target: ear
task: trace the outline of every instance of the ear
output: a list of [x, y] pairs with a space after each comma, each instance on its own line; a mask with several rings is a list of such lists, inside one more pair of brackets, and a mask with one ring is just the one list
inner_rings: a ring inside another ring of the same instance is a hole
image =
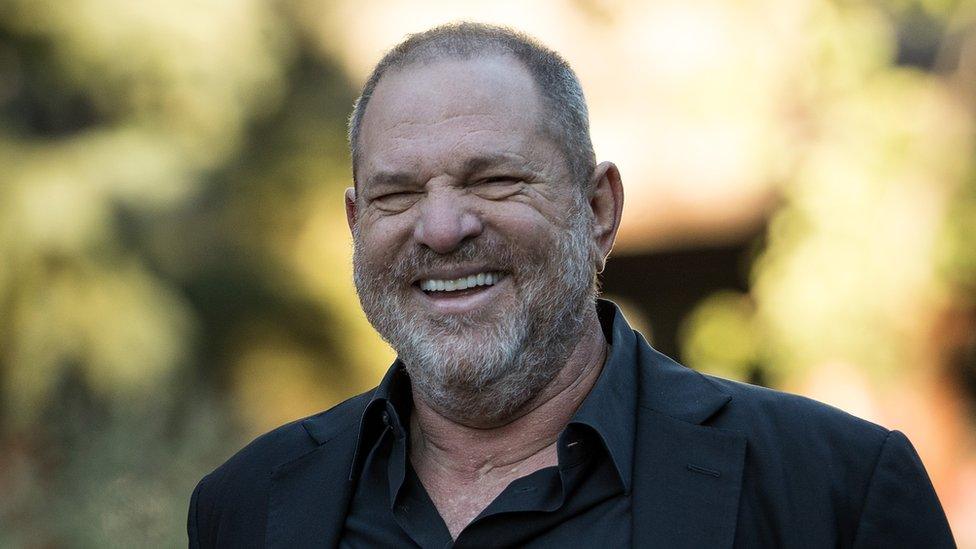
[[600, 255], [597, 266], [597, 272], [602, 272], [615, 240], [621, 219], [624, 197], [621, 178], [618, 168], [611, 162], [602, 162], [596, 167], [591, 185], [592, 190], [589, 199], [589, 204], [594, 218], [593, 237]]
[[350, 187], [345, 190], [345, 209], [348, 225], [351, 232], [356, 223], [358, 215], [356, 197], [356, 191], [354, 187]]

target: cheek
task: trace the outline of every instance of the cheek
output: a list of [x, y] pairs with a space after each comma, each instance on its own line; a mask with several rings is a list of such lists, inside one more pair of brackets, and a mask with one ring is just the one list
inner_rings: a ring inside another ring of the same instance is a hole
[[354, 234], [354, 261], [357, 265], [360, 276], [376, 280], [380, 286], [387, 286], [395, 281], [401, 280], [402, 275], [399, 271], [404, 268], [403, 263], [407, 256], [407, 252], [410, 248], [409, 232], [400, 224], [384, 222], [363, 223]]
[[402, 215], [380, 217], [361, 221], [354, 232], [354, 236], [361, 245], [361, 249], [372, 256], [379, 256], [388, 255], [400, 248], [408, 241], [412, 232], [412, 225], [405, 219], [406, 215]]
[[492, 227], [503, 233], [520, 235], [528, 238], [544, 230], [551, 230], [553, 223], [554, 212], [550, 212], [547, 208], [525, 201], [513, 200], [502, 202], [490, 202], [478, 210], [485, 225]]
[[523, 204], [515, 203], [499, 209], [486, 219], [486, 225], [521, 247], [529, 249], [538, 248], [550, 249], [555, 242], [558, 236], [566, 232], [569, 226], [565, 218], [569, 211], [558, 212], [556, 208], [545, 208]]
[[553, 230], [570, 226], [568, 216], [578, 209], [572, 197], [564, 196], [551, 187], [547, 185], [536, 187], [529, 186], [524, 193], [502, 203], [498, 203], [497, 216], [507, 219], [513, 224], [530, 224], [534, 226], [543, 226]]

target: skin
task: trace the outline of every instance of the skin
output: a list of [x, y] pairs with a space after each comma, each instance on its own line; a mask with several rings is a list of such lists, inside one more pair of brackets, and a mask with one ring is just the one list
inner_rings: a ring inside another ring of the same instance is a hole
[[[501, 55], [467, 60], [440, 60], [386, 74], [377, 87], [364, 117], [360, 139], [359, 192], [352, 188], [346, 190], [346, 211], [350, 229], [357, 224], [365, 261], [378, 265], [412, 246], [424, 246], [440, 254], [449, 254], [467, 240], [495, 233], [513, 244], [543, 250], [550, 249], [556, 235], [566, 230], [565, 216], [577, 191], [569, 176], [565, 159], [551, 139], [539, 131], [542, 107], [531, 76], [518, 61]], [[454, 538], [513, 480], [557, 463], [555, 441], [595, 383], [606, 356], [606, 345], [595, 311], [590, 310], [568, 360], [549, 384], [510, 417], [484, 425], [473, 419], [454, 417], [414, 394], [415, 411], [411, 418], [411, 462]], [[606, 161], [595, 168], [587, 202], [593, 218], [594, 269], [599, 273], [612, 247], [621, 216], [623, 193], [618, 169]], [[476, 314], [490, 307], [503, 312], [519, 299], [517, 272], [485, 291], [459, 298], [432, 298], [419, 290], [416, 280], [404, 279], [401, 286], [412, 304], [427, 315]], [[426, 274], [430, 278], [446, 278], [489, 266], [472, 265]]]

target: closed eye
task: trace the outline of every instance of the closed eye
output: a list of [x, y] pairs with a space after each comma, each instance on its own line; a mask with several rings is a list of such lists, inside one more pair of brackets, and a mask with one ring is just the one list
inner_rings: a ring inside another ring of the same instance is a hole
[[516, 177], [512, 176], [503, 176], [494, 176], [483, 179], [478, 183], [485, 184], [508, 183], [514, 183], [520, 180]]
[[416, 193], [408, 192], [395, 192], [393, 193], [388, 193], [374, 198], [374, 200], [389, 200], [407, 197]]
[[490, 200], [499, 200], [504, 199], [519, 193], [526, 186], [523, 178], [512, 175], [500, 175], [482, 178], [475, 181], [472, 187], [474, 193], [483, 198]]
[[386, 211], [401, 211], [409, 208], [419, 197], [420, 193], [405, 191], [393, 192], [381, 195], [373, 198], [372, 203], [380, 209]]

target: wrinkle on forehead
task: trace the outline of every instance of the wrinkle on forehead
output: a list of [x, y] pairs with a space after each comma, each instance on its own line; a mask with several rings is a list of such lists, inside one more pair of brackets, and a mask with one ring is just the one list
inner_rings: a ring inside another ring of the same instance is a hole
[[546, 134], [537, 130], [535, 125], [513, 126], [510, 120], [502, 120], [494, 113], [480, 114], [464, 114], [432, 122], [400, 119], [384, 129], [377, 128], [374, 136], [364, 141], [364, 149], [370, 152], [363, 157], [364, 166], [375, 166], [396, 157], [398, 163], [410, 157], [419, 163], [441, 155], [453, 157], [457, 155], [485, 156], [497, 153], [515, 155], [527, 159], [531, 150], [537, 147], [538, 141], [549, 138]]
[[467, 119], [472, 118], [476, 119], [481, 118], [495, 116], [497, 113], [483, 112], [477, 113], [462, 113], [450, 115], [439, 120], [430, 121], [402, 120], [397, 121], [386, 130], [393, 131], [407, 127], [411, 127], [419, 125], [424, 125], [436, 127], [451, 123], [462, 122]]
[[[481, 133], [502, 132], [508, 135], [512, 135], [513, 130], [524, 129], [526, 137], [536, 134], [543, 135], [541, 124], [519, 124], [523, 128], [509, 126], [505, 127], [508, 121], [498, 120], [500, 113], [464, 113], [448, 115], [438, 120], [414, 120], [406, 119], [396, 120], [386, 128], [376, 130], [384, 133], [380, 139], [412, 139], [431, 136], [435, 132], [449, 133], [453, 131], [461, 132], [465, 135], [473, 135]], [[457, 125], [456, 129], [451, 127]]]
[[406, 166], [422, 164], [438, 159], [446, 161], [453, 165], [475, 159], [491, 159], [498, 163], [543, 165], [542, 159], [531, 153], [540, 149], [545, 136], [536, 132], [519, 132], [497, 127], [470, 127], [449, 131], [436, 132], [425, 125], [401, 124], [400, 131], [387, 133], [377, 145], [377, 153], [370, 155], [368, 164], [378, 168], [389, 161]]

